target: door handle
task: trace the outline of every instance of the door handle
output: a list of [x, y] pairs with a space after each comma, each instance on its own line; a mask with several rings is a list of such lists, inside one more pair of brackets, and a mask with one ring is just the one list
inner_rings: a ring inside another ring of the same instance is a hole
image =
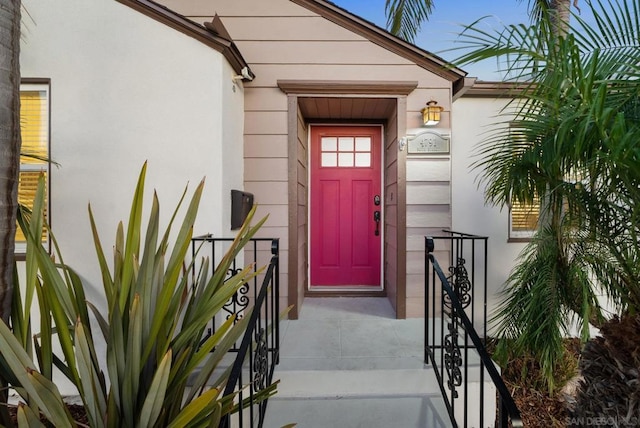
[[375, 235], [375, 236], [379, 236], [380, 232], [379, 231], [379, 226], [381, 218], [381, 212], [377, 210], [375, 211], [374, 212], [374, 220], [376, 224]]

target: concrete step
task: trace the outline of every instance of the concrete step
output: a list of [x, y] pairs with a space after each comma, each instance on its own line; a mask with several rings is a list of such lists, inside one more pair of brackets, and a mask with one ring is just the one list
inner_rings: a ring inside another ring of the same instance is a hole
[[322, 398], [326, 399], [330, 398], [339, 399], [347, 397], [406, 397], [439, 394], [439, 390], [433, 371], [429, 369], [417, 370], [403, 369], [399, 370], [355, 370], [333, 371], [282, 371], [276, 372], [275, 377], [281, 381], [278, 387], [278, 399]]
[[452, 425], [446, 416], [446, 408], [441, 398], [430, 396], [416, 397], [353, 398], [331, 399], [306, 399], [294, 400], [270, 399], [263, 428], [279, 428], [291, 423], [296, 423], [297, 428], [436, 428], [450, 428]]
[[269, 428], [281, 427], [289, 423], [296, 423], [299, 428], [363, 427], [372, 428], [403, 427], [429, 427], [442, 428], [451, 426], [446, 413], [446, 408], [439, 391], [433, 371], [428, 366], [416, 369], [334, 370], [277, 370], [275, 376], [280, 382], [277, 395], [270, 399], [264, 427]]

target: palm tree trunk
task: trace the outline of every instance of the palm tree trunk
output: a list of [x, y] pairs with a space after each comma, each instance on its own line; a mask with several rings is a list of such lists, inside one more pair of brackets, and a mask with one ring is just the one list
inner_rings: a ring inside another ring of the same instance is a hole
[[11, 302], [13, 286], [14, 251], [17, 205], [17, 195], [20, 159], [21, 141], [20, 137], [19, 98], [20, 73], [19, 62], [20, 20], [20, 0], [0, 0], [0, 317], [8, 324], [11, 311]]
[[[15, 232], [16, 226], [17, 200], [21, 142], [20, 129], [20, 69], [19, 65], [21, 4], [21, 0], [0, 0], [0, 317], [8, 325], [11, 313], [13, 289]], [[5, 426], [13, 426], [8, 414], [6, 380], [0, 377], [0, 423]]]
[[[550, 6], [551, 20], [554, 30], [555, 34], [558, 36], [564, 36], [568, 30], [568, 25], [570, 17], [571, 0], [550, 0]], [[577, 5], [577, 0], [573, 3]]]

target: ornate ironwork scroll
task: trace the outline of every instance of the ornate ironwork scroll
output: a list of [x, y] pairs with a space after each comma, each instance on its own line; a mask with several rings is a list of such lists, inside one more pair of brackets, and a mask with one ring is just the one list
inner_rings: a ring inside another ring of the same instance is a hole
[[[459, 397], [456, 388], [462, 385], [462, 375], [460, 367], [463, 365], [461, 349], [458, 343], [459, 316], [455, 310], [454, 311], [450, 296], [446, 293], [443, 297], [447, 315], [452, 319], [447, 325], [448, 329], [448, 333], [444, 339], [444, 358], [448, 379], [447, 384], [454, 398]], [[472, 286], [468, 276], [464, 258], [458, 257], [456, 265], [449, 268], [451, 274], [447, 279], [452, 288], [456, 294], [461, 304], [463, 309], [469, 306], [471, 302], [471, 290]]]
[[[249, 305], [250, 300], [248, 296], [250, 288], [249, 283], [244, 283], [224, 305], [222, 309], [227, 313], [226, 319], [228, 319], [235, 314], [237, 319], [233, 322], [236, 323], [244, 317], [244, 312]], [[242, 270], [230, 268], [227, 275], [227, 280], [240, 272]]]
[[263, 327], [255, 333], [255, 344], [253, 368], [254, 372], [254, 391], [260, 391], [266, 387], [267, 372], [269, 367], [267, 339], [266, 338], [265, 329]]
[[467, 308], [471, 302], [471, 291], [472, 287], [465, 264], [465, 258], [458, 258], [456, 266], [453, 269], [453, 280], [452, 286], [463, 308]]
[[458, 324], [457, 316], [452, 316], [452, 320], [448, 324], [448, 333], [445, 337], [444, 342], [444, 361], [448, 377], [447, 384], [452, 393], [453, 398], [458, 398], [458, 393], [455, 388], [461, 386], [462, 382], [462, 375], [460, 367], [463, 365], [462, 356], [460, 348], [458, 344]]
[[[471, 302], [471, 297], [472, 285], [469, 279], [467, 270], [465, 266], [466, 260], [460, 257], [457, 261], [456, 265], [449, 267], [449, 271], [451, 274], [447, 279], [452, 288], [456, 294], [460, 302], [463, 309], [468, 307]], [[450, 297], [445, 294], [444, 299], [445, 306], [450, 312], [452, 308]]]

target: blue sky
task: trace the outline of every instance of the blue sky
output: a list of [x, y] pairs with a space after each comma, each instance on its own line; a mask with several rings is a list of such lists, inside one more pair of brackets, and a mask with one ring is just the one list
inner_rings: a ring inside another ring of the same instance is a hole
[[[423, 25], [422, 30], [416, 39], [416, 45], [451, 61], [456, 56], [456, 52], [442, 52], [452, 46], [457, 34], [461, 29], [463, 25], [467, 25], [484, 16], [491, 16], [484, 25], [500, 27], [505, 24], [524, 23], [529, 22], [527, 11], [528, 2], [513, 0], [434, 0], [434, 11], [428, 22]], [[385, 0], [332, 0], [335, 4], [384, 28], [386, 23], [384, 10], [385, 6]], [[500, 80], [500, 75], [495, 72], [495, 62], [489, 62], [484, 64], [480, 64], [462, 67], [470, 76], [478, 77], [482, 80]]]

